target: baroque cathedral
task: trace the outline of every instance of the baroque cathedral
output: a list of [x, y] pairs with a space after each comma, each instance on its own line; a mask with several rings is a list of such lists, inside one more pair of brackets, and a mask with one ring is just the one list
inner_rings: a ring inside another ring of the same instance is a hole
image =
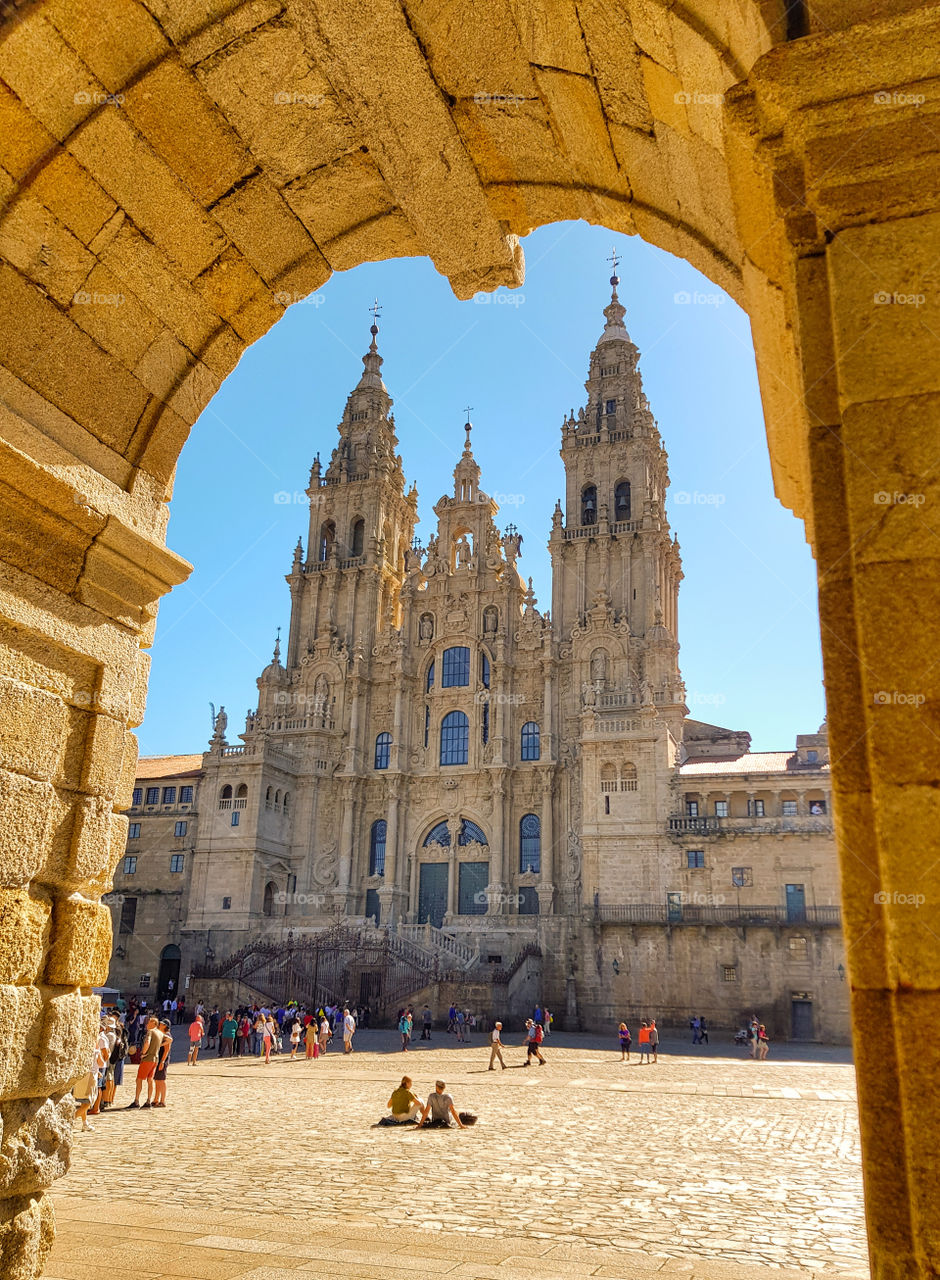
[[536, 994], [576, 1025], [597, 1025], [630, 1009], [682, 1020], [691, 1009], [733, 1023], [753, 1005], [779, 1034], [840, 1039], [848, 1028], [825, 725], [786, 751], [750, 753], [750, 735], [690, 719], [678, 662], [679, 547], [666, 517], [668, 458], [645, 394], [614, 275], [602, 333], [590, 357], [584, 407], [564, 419], [560, 436], [566, 493], [550, 517], [551, 610], [542, 610], [520, 570], [520, 534], [500, 525], [472, 451], [470, 422], [451, 488], [433, 507], [437, 523], [425, 546], [416, 538], [417, 492], [407, 488], [374, 323], [362, 375], [347, 400], [328, 466], [316, 458], [309, 477], [309, 534], [297, 544], [287, 581], [291, 602], [290, 636], [258, 678], [258, 700], [234, 746], [223, 711], [198, 773], [198, 813], [178, 928], [186, 957], [230, 954], [259, 937], [299, 936], [343, 917], [472, 957], [468, 977], [484, 983], [488, 963], [521, 970], [517, 1004]]

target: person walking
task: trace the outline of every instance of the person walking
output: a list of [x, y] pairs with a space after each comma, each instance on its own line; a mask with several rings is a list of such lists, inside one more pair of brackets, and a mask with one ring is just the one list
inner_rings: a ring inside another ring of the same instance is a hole
[[756, 1015], [752, 1015], [748, 1029], [748, 1039], [749, 1057], [756, 1060], [759, 1035], [759, 1021]]
[[300, 1043], [302, 1031], [302, 1027], [299, 1018], [295, 1017], [291, 1028], [290, 1037], [291, 1050], [290, 1059], [292, 1062], [296, 1057]]
[[356, 1024], [353, 1016], [348, 1008], [344, 1008], [343, 1013], [343, 1023], [344, 1053], [348, 1054], [353, 1052], [353, 1040], [356, 1030]]
[[618, 1030], [621, 1053], [621, 1061], [629, 1061], [630, 1048], [632, 1040], [630, 1031], [626, 1023], [622, 1021]]
[[545, 1060], [541, 1052], [540, 1046], [543, 1036], [543, 1030], [541, 1024], [529, 1018], [526, 1023], [526, 1042], [527, 1052], [524, 1066], [528, 1068], [532, 1057], [536, 1057], [540, 1065], [545, 1065]]
[[219, 1039], [218, 1057], [233, 1057], [237, 1039], [238, 1023], [232, 1012], [228, 1011], [221, 1023]]
[[543, 1034], [545, 1038], [549, 1035], [552, 1021], [552, 1016], [547, 1008], [543, 1010]]
[[425, 1004], [422, 1014], [422, 1032], [421, 1039], [430, 1041], [431, 1037], [431, 1028], [433, 1020], [433, 1016], [429, 1006]]
[[465, 1015], [463, 1011], [459, 1009], [456, 1012], [455, 1022], [456, 1026], [456, 1034], [458, 1042], [464, 1042], [465, 1036]]
[[700, 1042], [707, 1045], [709, 1043], [706, 1019], [703, 1017], [699, 1017], [700, 1029]]
[[650, 1030], [647, 1020], [642, 1020], [638, 1038], [639, 1052], [639, 1065], [643, 1065], [645, 1056], [647, 1066], [650, 1062], [651, 1047], [650, 1040]]
[[190, 1044], [187, 1061], [188, 1065], [195, 1066], [197, 1061], [199, 1051], [201, 1047], [204, 1030], [204, 1025], [201, 1015], [197, 1012], [189, 1027], [189, 1032], [188, 1032]]
[[690, 1027], [692, 1031], [692, 1044], [695, 1045], [700, 1043], [701, 1019], [696, 1014], [690, 1021]]
[[658, 1056], [659, 1034], [656, 1025], [655, 1018], [650, 1023], [650, 1046], [652, 1054], [652, 1061], [654, 1065], [658, 1062]]
[[207, 1050], [215, 1049], [221, 1020], [221, 1015], [218, 1007], [216, 1004], [209, 1014], [207, 1025]]
[[[141, 1048], [140, 1061], [138, 1067], [134, 1100], [127, 1109], [142, 1107], [147, 1108], [151, 1107], [154, 1087], [153, 1079], [162, 1044], [162, 1038], [156, 1017], [151, 1015], [147, 1020], [145, 1033]], [[139, 1100], [145, 1081], [147, 1086], [147, 1101], [141, 1105]]]
[[495, 1070], [494, 1062], [498, 1060], [503, 1070], [506, 1066], [502, 1056], [502, 1044], [500, 1034], [502, 1027], [502, 1023], [497, 1021], [491, 1034], [491, 1052], [488, 1070]]
[[401, 1015], [398, 1028], [401, 1036], [401, 1045], [402, 1051], [408, 1051], [412, 1028], [411, 1018], [408, 1010], [404, 1010]]
[[453, 1004], [449, 1007], [448, 1014], [448, 1021], [447, 1032], [451, 1033], [455, 1030], [456, 1024], [456, 1009]]
[[318, 1047], [320, 1056], [325, 1054], [332, 1034], [329, 1019], [325, 1011], [320, 1021], [318, 1035]]
[[260, 1032], [261, 1040], [261, 1044], [265, 1065], [269, 1065], [272, 1048], [272, 1033], [271, 1020], [267, 1018], [259, 1019], [261, 1026]]
[[759, 1060], [766, 1060], [769, 1050], [769, 1038], [764, 1024], [759, 1024], [757, 1042], [757, 1056]]

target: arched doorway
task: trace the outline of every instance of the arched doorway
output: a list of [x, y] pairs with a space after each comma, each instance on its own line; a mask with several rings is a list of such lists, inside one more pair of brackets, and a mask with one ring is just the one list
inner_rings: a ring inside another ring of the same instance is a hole
[[176, 998], [179, 994], [179, 988], [181, 953], [179, 946], [170, 943], [161, 951], [157, 985], [157, 994], [159, 999]]

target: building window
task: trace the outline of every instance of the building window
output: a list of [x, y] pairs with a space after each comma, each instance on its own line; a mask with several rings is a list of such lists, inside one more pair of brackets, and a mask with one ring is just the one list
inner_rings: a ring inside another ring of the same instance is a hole
[[282, 811], [285, 816], [287, 815], [289, 811], [290, 793], [285, 791], [282, 804]]
[[788, 944], [791, 955], [794, 959], [807, 959], [808, 946], [806, 937], [800, 936], [794, 936], [789, 938]]
[[180, 804], [190, 804], [193, 802], [194, 790], [193, 786], [185, 786], [180, 788]]
[[146, 790], [146, 805], [155, 805], [159, 803], [159, 798], [160, 792], [159, 788], [153, 787]]
[[185, 855], [181, 854], [173, 854], [170, 858], [170, 873], [181, 873], [184, 868]]
[[722, 969], [723, 981], [732, 983], [737, 981], [737, 975], [736, 966], [723, 966]]
[[163, 805], [176, 804], [177, 787], [165, 787], [163, 790]]
[[318, 551], [318, 559], [321, 563], [325, 562], [329, 559], [332, 549], [335, 536], [335, 524], [331, 521], [325, 521], [321, 527]]
[[481, 828], [473, 822], [467, 819], [462, 819], [460, 831], [458, 838], [458, 845], [465, 846], [474, 842], [484, 845], [488, 844], [487, 837]]
[[457, 646], [444, 650], [442, 662], [442, 688], [469, 686], [470, 681], [470, 648], [463, 646]]
[[430, 718], [430, 708], [426, 705], [425, 712], [424, 743], [425, 748], [427, 749], [429, 742]]
[[728, 817], [729, 809], [728, 801], [715, 801], [715, 817], [725, 818]]
[[615, 497], [614, 508], [616, 521], [625, 521], [631, 519], [631, 487], [629, 481], [620, 481], [615, 488]]
[[481, 650], [481, 682], [484, 688], [489, 689], [491, 676], [490, 669], [490, 661], [487, 654]]
[[520, 821], [520, 873], [535, 872], [540, 873], [540, 851], [541, 841], [539, 816], [533, 814], [525, 814]]
[[596, 524], [597, 506], [597, 495], [596, 486], [588, 485], [582, 490], [581, 501], [581, 524], [584, 526]]
[[239, 825], [240, 815], [240, 811], [233, 811], [231, 817], [231, 826], [235, 827]]
[[485, 862], [459, 863], [458, 882], [458, 913], [462, 915], [485, 914], [487, 910], [488, 897], [487, 888], [489, 877], [489, 864]]
[[384, 819], [373, 823], [371, 828], [369, 854], [369, 875], [384, 875], [386, 851], [387, 823]]
[[761, 818], [765, 816], [765, 810], [764, 801], [760, 799], [748, 799], [748, 816]]
[[143, 799], [143, 792], [142, 788], [134, 788], [132, 798], [132, 807], [141, 806]]
[[389, 768], [390, 758], [390, 750], [392, 739], [391, 734], [387, 732], [378, 733], [375, 744], [374, 765], [375, 770], [384, 770]]
[[128, 839], [137, 839], [140, 837], [141, 827], [141, 823], [137, 822], [133, 822], [129, 824], [128, 833]]
[[538, 761], [540, 757], [540, 728], [538, 722], [528, 722], [522, 726], [521, 737], [521, 761]]
[[222, 897], [222, 910], [230, 910], [232, 900], [230, 896]]
[[226, 784], [221, 789], [219, 801], [219, 810], [228, 810], [232, 808], [232, 803], [233, 793], [231, 785]]
[[364, 520], [359, 519], [354, 522], [352, 528], [350, 542], [350, 555], [353, 557], [359, 557], [363, 555], [364, 541], [364, 531], [365, 527]]
[[128, 875], [135, 874], [137, 867], [137, 856], [125, 856], [123, 863], [123, 874]]
[[521, 886], [518, 890], [518, 915], [539, 915], [539, 902], [536, 886], [529, 886]]
[[807, 763], [818, 763], [818, 754], [817, 750], [811, 749], [806, 752]]
[[622, 767], [621, 771], [620, 786], [620, 791], [636, 791], [638, 787], [637, 771], [636, 766], [633, 762], [626, 762]]
[[705, 865], [705, 854], [703, 850], [686, 850], [687, 869], [703, 869]]
[[686, 800], [686, 813], [689, 818], [694, 818], [699, 816], [699, 805], [697, 801], [693, 800]]
[[119, 924], [119, 934], [124, 935], [133, 934], [136, 920], [137, 902], [137, 898], [125, 896], [121, 906], [121, 912]]
[[798, 804], [796, 800], [784, 800], [782, 803], [782, 814], [786, 817], [793, 817], [798, 816]]
[[826, 811], [826, 802], [823, 800], [814, 800], [809, 802], [809, 814], [815, 816], [825, 815]]
[[468, 764], [469, 734], [469, 723], [467, 715], [461, 711], [452, 711], [442, 719], [440, 735], [440, 763], [443, 766]]
[[732, 867], [732, 885], [739, 888], [746, 887], [751, 887], [753, 883], [752, 867]]
[[426, 681], [426, 692], [430, 692], [434, 685], [435, 667], [435, 663], [432, 659], [428, 667]]
[[615, 413], [616, 407], [616, 401], [613, 399], [607, 399], [605, 409], [607, 415]]
[[187, 833], [188, 825], [186, 821], [179, 821], [175, 823], [175, 828], [174, 833], [176, 837], [184, 837]]
[[482, 743], [485, 747], [489, 740], [489, 702], [483, 704], [482, 713]]
[[423, 842], [423, 846], [426, 847], [435, 844], [445, 847], [450, 847], [451, 841], [450, 831], [446, 822], [440, 822], [430, 831]]
[[605, 794], [603, 798], [604, 798], [604, 809], [605, 815], [610, 815], [610, 798], [609, 794]]

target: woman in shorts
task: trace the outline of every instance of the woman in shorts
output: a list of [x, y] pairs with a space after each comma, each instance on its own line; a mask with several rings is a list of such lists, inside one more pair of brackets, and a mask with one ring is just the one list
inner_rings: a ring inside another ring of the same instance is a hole
[[621, 1061], [629, 1061], [629, 1056], [632, 1039], [629, 1029], [626, 1023], [622, 1022], [619, 1026], [619, 1039], [621, 1051]]
[[158, 1026], [163, 1036], [163, 1040], [154, 1075], [154, 1088], [153, 1107], [166, 1107], [166, 1075], [173, 1040], [169, 1030], [170, 1024], [168, 1020], [162, 1020]]

